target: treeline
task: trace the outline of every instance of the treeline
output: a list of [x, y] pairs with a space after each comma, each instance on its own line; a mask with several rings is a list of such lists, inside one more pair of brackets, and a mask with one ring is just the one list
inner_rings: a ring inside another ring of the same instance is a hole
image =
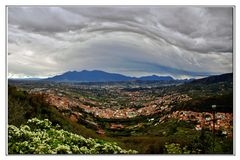
[[232, 113], [233, 111], [233, 95], [231, 92], [230, 94], [218, 95], [207, 97], [203, 97], [193, 98], [192, 100], [178, 104], [176, 105], [178, 106], [173, 109], [176, 110], [189, 110], [199, 112], [213, 112], [212, 105], [216, 105], [216, 107], [215, 111], [220, 112], [227, 112]]

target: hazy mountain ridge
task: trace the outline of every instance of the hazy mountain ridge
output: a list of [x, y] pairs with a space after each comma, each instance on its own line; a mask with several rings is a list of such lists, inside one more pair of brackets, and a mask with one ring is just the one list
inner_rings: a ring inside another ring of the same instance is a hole
[[151, 76], [144, 76], [137, 79], [140, 80], [161, 80], [168, 81], [175, 80], [170, 76], [161, 76], [153, 75]]
[[75, 71], [71, 71], [63, 73], [63, 74], [48, 78], [45, 80], [52, 81], [73, 81], [92, 82], [98, 82], [117, 81], [131, 81], [135, 80], [154, 81], [168, 81], [175, 80], [170, 76], [155, 76], [157, 75], [139, 77], [139, 78], [127, 76], [121, 74], [104, 72], [104, 71], [95, 70], [91, 71], [84, 70], [79, 72]]
[[198, 84], [196, 83], [208, 84], [221, 82], [228, 81], [232, 82], [233, 80], [233, 73], [227, 73], [219, 75], [211, 75], [207, 77], [198, 79], [191, 78], [189, 79], [175, 79], [172, 77], [167, 75], [165, 76], [161, 76], [153, 75], [137, 77], [126, 76], [121, 74], [115, 73], [110, 73], [98, 70], [94, 70], [90, 71], [86, 70], [81, 70], [83, 71], [69, 71], [62, 74], [47, 78], [46, 79], [42, 78], [11, 78], [8, 80], [23, 80], [38, 81], [38, 80], [62, 82], [70, 82], [74, 81], [79, 82], [110, 82], [131, 81], [176, 81], [186, 83]]

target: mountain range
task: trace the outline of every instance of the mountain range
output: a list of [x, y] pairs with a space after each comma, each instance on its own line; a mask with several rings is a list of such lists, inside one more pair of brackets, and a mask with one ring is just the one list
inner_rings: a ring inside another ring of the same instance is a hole
[[72, 71], [66, 72], [60, 75], [54, 76], [46, 79], [44, 80], [53, 81], [71, 81], [90, 82], [98, 82], [117, 81], [132, 81], [136, 80], [149, 81], [170, 81], [175, 80], [170, 76], [158, 76], [156, 75], [139, 77], [139, 78], [127, 76], [120, 74], [114, 73], [110, 73], [98, 70], [88, 71], [89, 70], [84, 70], [79, 72], [77, 71]]
[[233, 73], [225, 73], [227, 74], [215, 75], [204, 78], [198, 79], [193, 80], [191, 83], [195, 84], [199, 83], [200, 84], [209, 84], [223, 82], [233, 82]]

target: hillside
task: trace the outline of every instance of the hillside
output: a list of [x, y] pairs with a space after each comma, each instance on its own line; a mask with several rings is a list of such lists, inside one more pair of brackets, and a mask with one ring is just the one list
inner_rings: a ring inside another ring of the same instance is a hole
[[191, 83], [195, 84], [198, 83], [205, 84], [209, 84], [223, 82], [233, 82], [233, 73], [227, 73], [225, 74], [218, 75], [212, 76], [210, 76], [208, 77], [195, 80], [194, 79]]
[[[83, 125], [72, 121], [68, 118], [60, 113], [55, 107], [48, 104], [44, 101], [41, 96], [37, 95], [31, 95], [24, 91], [22, 91], [15, 87], [10, 85], [8, 88], [8, 124], [9, 126], [8, 131], [11, 132], [10, 130], [14, 129], [14, 132], [8, 134], [15, 134], [19, 131], [21, 132], [27, 128], [21, 126], [25, 125], [23, 124], [28, 124], [30, 119], [37, 117], [38, 119], [49, 119], [46, 121], [51, 121], [52, 126], [56, 126], [60, 125], [62, 129], [66, 132], [73, 134], [79, 135], [81, 137], [98, 139], [100, 143], [103, 139], [103, 141], [109, 141], [115, 145], [116, 140], [109, 137], [103, 137], [97, 134], [93, 129], [87, 128]], [[20, 148], [25, 146], [27, 142], [20, 142], [23, 140], [18, 139], [18, 142], [15, 141], [16, 145], [19, 145], [17, 150], [11, 150], [9, 145], [9, 153], [20, 153]], [[34, 135], [34, 131], [26, 131], [33, 136], [41, 136], [38, 135], [43, 133], [39, 130], [39, 134]], [[124, 146], [123, 143], [118, 142], [121, 147]], [[39, 151], [35, 151], [35, 153], [44, 154]], [[126, 147], [130, 150], [132, 148]], [[12, 146], [12, 143], [8, 144]], [[51, 154], [46, 152], [45, 152], [47, 154]], [[62, 130], [58, 130], [61, 132]], [[28, 153], [26, 149], [26, 153]], [[103, 154], [107, 154], [106, 152]], [[38, 120], [36, 121], [42, 121]], [[51, 122], [46, 122], [49, 123]], [[25, 133], [20, 133], [23, 134]], [[14, 135], [17, 136], [19, 135]]]
[[70, 119], [62, 115], [55, 107], [50, 105], [45, 102], [41, 96], [28, 94], [27, 92], [18, 90], [18, 88], [12, 86], [8, 86], [8, 124], [10, 125], [14, 125], [18, 127], [22, 124], [25, 124], [28, 120], [32, 118], [37, 117], [41, 119], [49, 119], [54, 125], [58, 124], [65, 130], [78, 134], [80, 134], [85, 137], [90, 137], [99, 138], [99, 135], [94, 132], [93, 130], [89, 129], [82, 125], [71, 121]]

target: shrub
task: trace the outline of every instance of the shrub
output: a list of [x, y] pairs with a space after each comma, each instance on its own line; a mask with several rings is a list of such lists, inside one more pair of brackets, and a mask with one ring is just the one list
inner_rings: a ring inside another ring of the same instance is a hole
[[59, 126], [52, 126], [52, 123], [48, 119], [40, 120], [36, 118], [28, 120], [27, 125], [21, 125], [19, 128], [13, 125], [8, 125], [8, 149], [10, 154], [133, 154], [138, 152], [131, 150], [125, 150], [119, 147], [116, 143], [112, 142], [108, 142], [101, 140], [89, 138], [87, 139], [79, 135], [71, 133], [65, 130], [59, 129]]

